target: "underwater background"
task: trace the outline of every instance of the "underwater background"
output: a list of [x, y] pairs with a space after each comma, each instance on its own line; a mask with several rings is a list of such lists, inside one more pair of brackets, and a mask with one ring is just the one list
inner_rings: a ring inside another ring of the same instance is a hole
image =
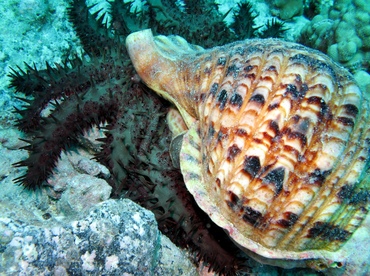
[[[11, 165], [27, 158], [28, 151], [20, 148], [27, 146], [27, 135], [15, 127], [19, 116], [13, 108], [22, 109], [25, 103], [17, 98], [14, 88], [9, 88], [11, 68], [27, 70], [26, 64], [44, 70], [47, 62], [53, 67], [55, 63], [61, 63], [73, 54], [84, 55], [83, 46], [67, 16], [67, 9], [71, 1], [61, 0], [2, 0], [0, 7], [0, 68], [0, 186], [0, 275], [178, 275], [207, 275], [207, 269], [196, 268], [192, 254], [176, 246], [159, 231], [155, 217], [152, 213], [127, 199], [111, 199], [112, 187], [105, 181], [110, 175], [109, 169], [92, 159], [93, 154], [84, 147], [74, 147], [61, 154], [61, 158], [48, 181], [53, 189], [41, 189], [33, 192], [13, 183], [15, 179], [25, 173], [26, 168]], [[275, 20], [283, 24], [283, 28], [272, 34], [285, 40], [297, 42], [324, 52], [351, 72], [368, 99], [370, 93], [370, 6], [367, 1], [293, 0], [289, 1], [268, 0], [264, 1], [249, 1], [253, 8], [252, 36], [264, 37], [264, 30]], [[307, 269], [287, 270], [260, 264], [250, 259], [247, 275], [322, 275], [322, 273]], [[239, 0], [217, 1], [221, 14], [227, 14], [229, 10], [238, 6]], [[359, 266], [365, 266], [370, 256], [366, 249], [359, 246], [355, 259]], [[102, 14], [110, 8], [106, 1], [88, 0], [87, 5], [98, 4], [90, 11]], [[102, 130], [92, 129], [78, 142], [87, 143], [102, 137]], [[230, 25], [234, 22], [231, 11], [224, 19]], [[341, 275], [349, 272], [342, 270], [325, 274], [332, 275]], [[369, 240], [369, 231], [364, 231], [360, 234], [364, 240]], [[362, 267], [360, 274], [366, 275], [368, 268]], [[135, 1], [134, 7], [141, 8], [141, 1]], [[106, 247], [115, 238], [114, 246]], [[370, 225], [368, 218], [365, 225]], [[175, 1], [181, 6], [181, 1]]]

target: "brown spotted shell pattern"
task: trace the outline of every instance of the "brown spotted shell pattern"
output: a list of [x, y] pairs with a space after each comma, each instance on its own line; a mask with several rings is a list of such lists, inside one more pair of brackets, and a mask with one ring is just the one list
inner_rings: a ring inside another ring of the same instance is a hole
[[218, 224], [226, 230], [236, 243], [252, 254], [269, 259], [301, 260], [320, 259], [319, 265], [329, 266], [341, 259], [330, 259], [330, 252], [335, 252], [350, 239], [355, 230], [360, 226], [369, 209], [369, 180], [366, 173], [368, 168], [370, 135], [369, 126], [369, 107], [360, 90], [348, 72], [320, 53], [297, 44], [270, 39], [266, 40], [247, 40], [207, 50], [188, 44], [181, 37], [153, 37], [150, 29], [130, 35], [126, 42], [129, 53], [137, 72], [145, 83], [158, 93], [172, 102], [179, 110], [189, 129], [183, 137], [180, 159], [180, 164], [187, 188], [194, 196], [200, 207]]

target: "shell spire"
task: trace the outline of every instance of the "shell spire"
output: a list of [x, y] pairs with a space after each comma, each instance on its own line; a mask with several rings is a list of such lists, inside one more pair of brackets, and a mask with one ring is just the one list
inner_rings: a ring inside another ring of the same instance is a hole
[[[195, 113], [194, 105], [191, 100], [193, 88], [189, 86], [190, 81], [185, 77], [191, 75], [192, 68], [187, 68], [188, 74], [184, 73], [184, 65], [192, 64], [190, 60], [191, 54], [204, 49], [202, 47], [190, 44], [181, 37], [177, 36], [158, 36], [154, 37], [150, 28], [142, 31], [130, 34], [126, 40], [126, 46], [132, 62], [141, 79], [146, 85], [171, 102], [177, 107], [188, 126], [194, 121]], [[184, 98], [184, 94], [189, 96]]]

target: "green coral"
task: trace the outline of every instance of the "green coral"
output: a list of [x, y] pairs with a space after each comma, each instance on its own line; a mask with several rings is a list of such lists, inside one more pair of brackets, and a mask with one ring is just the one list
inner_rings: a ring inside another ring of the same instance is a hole
[[282, 0], [268, 0], [269, 4], [271, 8], [271, 11], [272, 15], [276, 16], [283, 20], [288, 20], [293, 18], [294, 16], [298, 16], [302, 14], [303, 12], [304, 5], [303, 0], [288, 0], [290, 1]]
[[353, 73], [362, 70], [370, 71], [370, 6], [363, 0], [337, 0], [331, 8], [323, 10], [320, 14], [315, 16], [312, 20], [302, 31], [300, 41], [303, 44], [318, 49], [327, 54], [332, 58], [346, 67]]
[[335, 0], [305, 0], [305, 2], [303, 14], [305, 17], [311, 20], [314, 17], [319, 14], [325, 14], [327, 13], [329, 8], [333, 5], [333, 1]]

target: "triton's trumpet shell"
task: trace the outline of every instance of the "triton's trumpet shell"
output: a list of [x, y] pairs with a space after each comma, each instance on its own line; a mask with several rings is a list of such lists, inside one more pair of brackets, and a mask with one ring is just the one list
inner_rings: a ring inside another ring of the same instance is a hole
[[320, 53], [297, 44], [272, 39], [262, 40], [247, 40], [207, 50], [189, 44], [181, 37], [153, 37], [150, 29], [129, 35], [126, 42], [131, 59], [139, 75], [148, 86], [173, 103], [179, 110], [188, 128], [183, 137], [179, 161], [186, 185], [199, 205], [218, 225], [226, 230], [235, 242], [255, 257], [281, 266], [291, 266], [288, 261], [275, 263], [272, 259], [295, 260], [302, 265], [309, 265], [317, 268], [339, 265], [343, 260], [342, 255], [337, 253], [363, 221], [369, 211], [369, 178], [365, 172], [368, 168], [370, 136], [369, 107], [360, 90], [348, 72]]

